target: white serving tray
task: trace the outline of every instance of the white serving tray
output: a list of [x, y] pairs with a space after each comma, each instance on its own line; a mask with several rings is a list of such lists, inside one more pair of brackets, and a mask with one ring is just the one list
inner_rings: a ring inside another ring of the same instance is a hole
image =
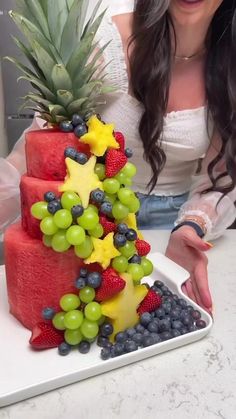
[[208, 333], [212, 326], [212, 320], [209, 314], [183, 295], [181, 288], [182, 283], [188, 279], [189, 273], [159, 253], [155, 253], [150, 256], [155, 268], [151, 277], [147, 282], [151, 283], [157, 279], [164, 281], [172, 291], [180, 295], [200, 311], [207, 324], [206, 328], [145, 348], [105, 361], [101, 360], [100, 355], [101, 348], [94, 344], [89, 354], [85, 355], [79, 354], [77, 350], [73, 351], [67, 357], [62, 357], [57, 354], [57, 349], [53, 349], [36, 352], [31, 349], [28, 343], [30, 332], [19, 324], [15, 318], [9, 314], [8, 307], [5, 280], [0, 282], [0, 407], [8, 405], [46, 392], [50, 390], [100, 374], [123, 366], [193, 342], [202, 338]]

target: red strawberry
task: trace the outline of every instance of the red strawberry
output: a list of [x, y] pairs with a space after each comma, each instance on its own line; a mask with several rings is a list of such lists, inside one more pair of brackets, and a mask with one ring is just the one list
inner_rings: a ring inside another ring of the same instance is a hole
[[145, 256], [150, 252], [151, 248], [150, 244], [143, 240], [137, 239], [135, 243], [136, 248], [139, 256]]
[[107, 268], [102, 274], [102, 281], [101, 285], [96, 291], [96, 297], [95, 299], [100, 302], [111, 298], [115, 295], [121, 291], [122, 291], [125, 286], [125, 281], [118, 275], [114, 269], [110, 268]]
[[40, 322], [35, 325], [32, 331], [32, 334], [29, 342], [34, 349], [38, 349], [39, 350], [58, 347], [64, 340], [63, 332], [55, 329], [52, 325], [48, 323]]
[[116, 224], [105, 217], [106, 216], [101, 215], [99, 219], [100, 223], [102, 226], [104, 231], [104, 235], [106, 235], [112, 232], [116, 231]]
[[150, 312], [155, 310], [161, 306], [162, 300], [159, 294], [152, 290], [149, 290], [148, 293], [144, 299], [141, 303], [137, 311], [138, 311], [139, 316], [145, 312]]
[[114, 176], [124, 167], [128, 160], [124, 153], [119, 150], [111, 149], [107, 151], [106, 160], [106, 165], [105, 163], [106, 169], [106, 177], [112, 177]]
[[120, 150], [122, 152], [124, 152], [125, 148], [125, 139], [124, 135], [120, 132], [115, 132], [115, 138], [118, 143], [119, 143], [120, 147], [119, 151]]

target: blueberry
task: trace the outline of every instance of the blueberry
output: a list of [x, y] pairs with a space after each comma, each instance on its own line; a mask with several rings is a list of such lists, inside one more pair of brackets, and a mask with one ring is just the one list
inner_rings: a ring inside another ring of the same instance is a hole
[[119, 248], [120, 247], [124, 246], [126, 244], [127, 240], [125, 235], [124, 234], [116, 233], [114, 237], [114, 243], [115, 247]]
[[55, 315], [55, 311], [54, 309], [50, 307], [47, 307], [42, 310], [42, 315], [43, 319], [47, 320], [51, 320], [54, 316]]
[[132, 338], [136, 332], [135, 328], [128, 328], [126, 331], [128, 338]]
[[170, 291], [169, 290], [167, 286], [164, 285], [160, 288], [162, 288], [163, 295], [166, 295], [166, 292]]
[[109, 348], [103, 348], [101, 351], [101, 356], [102, 360], [108, 360], [111, 356], [111, 349]]
[[47, 208], [49, 213], [51, 214], [55, 214], [58, 210], [62, 209], [62, 208], [61, 204], [59, 200], [54, 200], [50, 202], [49, 201]]
[[135, 342], [140, 346], [142, 344], [143, 336], [141, 333], [135, 333], [132, 338], [134, 342]]
[[154, 344], [161, 342], [161, 338], [159, 334], [157, 333], [151, 333], [151, 335], [150, 335], [154, 340]]
[[78, 346], [78, 348], [79, 352], [83, 354], [87, 354], [90, 350], [91, 345], [90, 344], [89, 342], [85, 341], [81, 341]]
[[135, 254], [134, 256], [129, 259], [129, 263], [141, 264], [142, 259], [141, 258], [139, 255]]
[[143, 333], [145, 329], [143, 325], [139, 324], [137, 324], [135, 328], [137, 333], [141, 333], [142, 334]]
[[77, 151], [75, 148], [71, 147], [67, 147], [64, 152], [64, 156], [73, 159], [71, 160], [75, 160], [76, 159]]
[[151, 332], [150, 334], [149, 330], [145, 329], [143, 333], [143, 336], [150, 336]]
[[160, 319], [163, 319], [165, 316], [165, 310], [161, 307], [159, 308], [158, 308], [155, 312], [156, 317]]
[[76, 126], [80, 124], [84, 124], [84, 121], [82, 117], [78, 114], [74, 114], [72, 117], [72, 122], [73, 126]]
[[193, 324], [192, 324], [188, 327], [188, 331], [191, 332], [198, 330], [197, 329], [195, 325]]
[[119, 223], [117, 226], [117, 229], [118, 233], [122, 234], [126, 234], [127, 233], [129, 229], [127, 225], [128, 224], [123, 223]]
[[171, 332], [169, 331], [165, 331], [161, 333], [161, 340], [164, 341], [171, 339], [172, 339], [173, 336]]
[[98, 346], [106, 348], [110, 346], [109, 343], [110, 345], [110, 343], [107, 337], [101, 336], [99, 335], [97, 339], [97, 344]]
[[162, 281], [156, 280], [154, 283], [155, 286], [159, 288], [163, 288], [162, 287], [164, 284]]
[[100, 211], [104, 214], [110, 216], [112, 215], [112, 204], [109, 202], [103, 202], [101, 205]]
[[105, 195], [103, 191], [98, 188], [94, 190], [91, 193], [91, 199], [94, 201], [92, 202], [98, 203], [102, 203], [105, 197]]
[[50, 202], [56, 200], [56, 196], [54, 192], [49, 191], [44, 194], [44, 199], [46, 202]]
[[125, 341], [127, 338], [127, 334], [124, 332], [121, 332], [117, 333], [115, 337], [115, 340], [118, 344], [118, 342], [121, 343], [125, 342]]
[[71, 346], [65, 342], [62, 342], [58, 347], [58, 351], [61, 356], [65, 356], [68, 355], [71, 350]]
[[162, 289], [154, 285], [154, 286], [150, 288], [154, 288], [155, 292], [158, 293], [162, 298], [163, 294]]
[[184, 317], [189, 316], [189, 314], [187, 310], [185, 309], [183, 310], [181, 310], [180, 315], [180, 316], [181, 321]]
[[154, 321], [151, 321], [148, 325], [147, 327], [149, 331], [153, 333], [157, 333], [158, 331], [158, 323]]
[[125, 154], [127, 158], [131, 158], [133, 156], [133, 152], [131, 148], [126, 148], [125, 150]]
[[180, 331], [181, 331], [181, 330], [183, 326], [182, 322], [179, 320], [173, 320], [171, 324], [172, 329], [176, 329]]
[[132, 241], [138, 240], [137, 239], [137, 232], [133, 229], [129, 229], [127, 233], [126, 232], [126, 236], [127, 240]]
[[196, 322], [196, 326], [198, 329], [202, 329], [206, 327], [206, 322], [204, 320], [200, 319], [199, 318]]
[[148, 312], [146, 312], [142, 314], [140, 318], [140, 321], [141, 325], [146, 326], [152, 321], [152, 315]]
[[74, 218], [78, 218], [78, 217], [82, 216], [82, 215], [84, 212], [84, 207], [83, 209], [82, 205], [76, 205], [71, 208], [71, 213]]
[[187, 303], [186, 300], [185, 300], [181, 298], [179, 298], [178, 303], [182, 308], [186, 308], [187, 307]]
[[191, 314], [194, 310], [194, 308], [190, 305], [189, 304], [186, 308], [187, 311]]
[[180, 317], [180, 311], [175, 308], [172, 308], [171, 313], [170, 311], [170, 316], [172, 320], [178, 320]]
[[189, 327], [193, 322], [193, 321], [190, 315], [186, 315], [188, 316], [183, 316], [185, 317], [181, 318], [183, 325]]
[[153, 345], [155, 343], [154, 339], [152, 335], [147, 336], [143, 337], [143, 347], [147, 347]]
[[197, 310], [193, 310], [191, 313], [192, 318], [195, 320], [199, 320], [201, 317], [201, 313]]
[[107, 337], [111, 335], [113, 332], [113, 326], [109, 323], [103, 323], [103, 324], [100, 328], [100, 332], [103, 337]]
[[88, 274], [88, 270], [85, 268], [81, 268], [80, 271], [80, 277], [85, 278], [86, 278]]
[[165, 311], [166, 314], [169, 314], [171, 312], [172, 308], [171, 304], [167, 302], [164, 302], [162, 305], [162, 307]]
[[116, 357], [117, 356], [119, 356], [123, 354], [125, 350], [125, 346], [124, 343], [117, 343], [113, 346]]
[[131, 340], [127, 340], [124, 345], [125, 352], [127, 353], [135, 351], [138, 349], [138, 345], [135, 341]]
[[161, 321], [160, 319], [159, 328], [159, 332], [162, 332], [169, 331], [171, 327], [171, 323], [170, 321], [166, 319], [162, 319]]
[[169, 289], [168, 291], [165, 291], [165, 296], [169, 296], [168, 297], [172, 295], [172, 293]]
[[188, 331], [187, 327], [183, 326], [181, 330], [180, 331], [182, 335], [188, 333]]
[[61, 123], [60, 121], [59, 127], [62, 132], [73, 132], [74, 128], [72, 124], [68, 121], [62, 121]]
[[82, 289], [87, 285], [86, 282], [87, 282], [85, 278], [79, 277], [80, 278], [76, 279], [75, 283], [75, 287], [78, 289]]
[[87, 285], [92, 288], [96, 289], [97, 288], [101, 285], [102, 278], [100, 273], [98, 272], [92, 272], [88, 274], [87, 279]]
[[178, 302], [179, 298], [178, 295], [174, 294], [173, 293], [172, 298], [175, 302]]
[[114, 344], [110, 349], [111, 358], [113, 358], [117, 356], [115, 351]]
[[177, 337], [181, 335], [181, 332], [177, 329], [172, 329], [171, 332], [173, 338]]
[[85, 123], [77, 125], [74, 129], [73, 124], [72, 127], [73, 127], [75, 136], [79, 137], [79, 138], [85, 134], [87, 133], [87, 127]]
[[88, 162], [88, 158], [86, 154], [85, 153], [77, 152], [75, 159], [76, 161], [77, 162], [82, 165], [86, 164]]

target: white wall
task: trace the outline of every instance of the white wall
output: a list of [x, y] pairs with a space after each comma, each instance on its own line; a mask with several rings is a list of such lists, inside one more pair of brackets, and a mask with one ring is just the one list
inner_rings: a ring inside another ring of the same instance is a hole
[[3, 90], [2, 81], [1, 62], [0, 60], [0, 157], [5, 157], [7, 153], [7, 145], [5, 129], [4, 122], [4, 113], [5, 115], [4, 109]]

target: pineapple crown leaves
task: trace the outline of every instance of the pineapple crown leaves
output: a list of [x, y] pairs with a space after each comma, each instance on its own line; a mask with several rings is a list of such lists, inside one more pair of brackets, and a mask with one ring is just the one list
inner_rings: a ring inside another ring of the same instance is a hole
[[99, 49], [94, 39], [104, 16], [106, 10], [97, 16], [102, 0], [99, 0], [87, 22], [86, 18], [89, 0], [16, 0], [16, 6], [17, 12], [9, 11], [10, 16], [27, 39], [28, 46], [13, 36], [14, 41], [31, 66], [28, 67], [15, 58], [9, 57], [4, 57], [16, 65], [23, 75], [19, 78], [31, 83], [36, 92], [29, 92], [23, 99], [27, 102], [25, 107], [38, 111], [43, 119], [51, 123], [58, 123], [63, 120], [70, 119], [73, 113], [78, 112], [83, 116], [96, 110], [96, 107], [102, 103], [100, 98], [102, 94], [114, 90], [104, 85], [104, 73], [105, 67], [101, 59], [102, 54], [108, 43]]

